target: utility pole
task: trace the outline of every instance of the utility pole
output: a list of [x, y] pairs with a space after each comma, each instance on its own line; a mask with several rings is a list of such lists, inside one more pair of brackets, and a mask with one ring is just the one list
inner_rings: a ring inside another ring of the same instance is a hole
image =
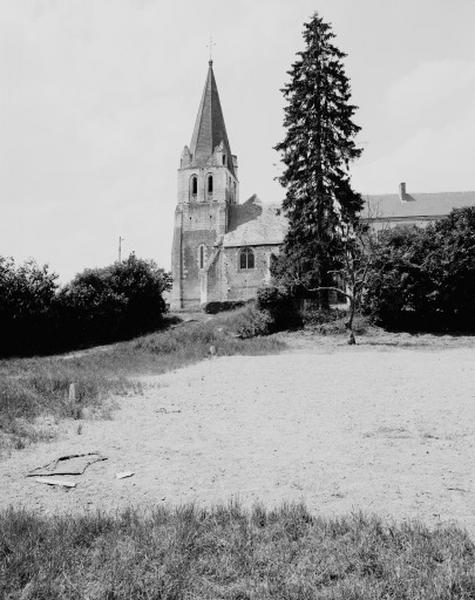
[[126, 239], [120, 236], [119, 237], [118, 254], [118, 261], [121, 262], [122, 256], [122, 242]]

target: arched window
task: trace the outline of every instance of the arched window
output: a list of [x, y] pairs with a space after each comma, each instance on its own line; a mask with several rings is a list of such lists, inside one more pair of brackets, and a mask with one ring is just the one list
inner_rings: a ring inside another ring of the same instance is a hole
[[250, 248], [245, 248], [241, 250], [239, 257], [239, 261], [240, 269], [254, 269], [255, 265], [255, 259], [253, 250]]
[[200, 245], [198, 251], [198, 257], [199, 269], [203, 269], [204, 268], [205, 260], [205, 247], [204, 245]]
[[223, 166], [224, 165], [226, 165], [226, 154], [223, 154], [222, 159]]
[[192, 196], [196, 196], [198, 192], [198, 179], [196, 175], [194, 175], [191, 177], [190, 184], [190, 188], [191, 194]]
[[207, 182], [207, 188], [208, 194], [212, 194], [213, 192], [213, 177], [212, 175], [208, 175]]

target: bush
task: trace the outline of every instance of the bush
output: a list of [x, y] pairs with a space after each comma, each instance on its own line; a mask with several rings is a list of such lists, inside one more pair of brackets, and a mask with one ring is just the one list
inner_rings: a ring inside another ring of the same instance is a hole
[[407, 228], [397, 228], [382, 233], [375, 251], [363, 299], [363, 310], [381, 324], [390, 327], [415, 327], [429, 329], [458, 329], [475, 331], [475, 207], [454, 210], [445, 218], [423, 229], [415, 227]]
[[242, 339], [246, 339], [271, 334], [273, 327], [273, 320], [269, 311], [263, 310], [259, 310], [256, 306], [252, 305], [246, 307], [234, 316], [232, 325], [235, 333]]
[[[153, 261], [146, 261], [131, 255], [126, 261], [117, 262], [110, 266], [99, 269], [88, 269], [77, 275], [69, 285], [62, 289], [57, 299], [57, 319], [75, 345], [80, 344], [100, 343], [129, 338], [155, 329], [161, 325], [166, 308], [162, 295], [170, 286], [170, 278], [163, 270], [158, 268]], [[67, 338], [62, 341], [67, 345]]]
[[270, 332], [280, 331], [301, 325], [301, 319], [296, 300], [287, 294], [275, 287], [270, 286], [257, 289], [257, 309], [268, 314], [270, 319]]
[[61, 289], [56, 285], [57, 275], [49, 271], [47, 266], [39, 267], [33, 260], [16, 267], [13, 260], [0, 257], [0, 355], [21, 355], [57, 352], [76, 347], [125, 339], [160, 327], [166, 309], [162, 294], [170, 288], [171, 278], [151, 261], [141, 260], [132, 255], [126, 260], [101, 269], [88, 269], [74, 278], [72, 282]]
[[[302, 316], [303, 322], [305, 327], [315, 331], [323, 335], [331, 335], [348, 334], [348, 329], [346, 324], [348, 320], [348, 314], [346, 311], [337, 309], [311, 309], [303, 312]], [[352, 329], [354, 334], [365, 334], [370, 326], [370, 318], [360, 315], [356, 315], [354, 319]]]
[[32, 259], [17, 267], [13, 259], [0, 257], [0, 355], [7, 354], [21, 353], [27, 349], [31, 352], [36, 352], [40, 350], [44, 339], [49, 339], [52, 319], [52, 312], [57, 290], [57, 275], [49, 271], [47, 266], [40, 267]]
[[246, 303], [243, 301], [212, 301], [204, 304], [203, 309], [205, 313], [210, 314], [217, 314], [217, 313], [236, 309], [241, 307]]

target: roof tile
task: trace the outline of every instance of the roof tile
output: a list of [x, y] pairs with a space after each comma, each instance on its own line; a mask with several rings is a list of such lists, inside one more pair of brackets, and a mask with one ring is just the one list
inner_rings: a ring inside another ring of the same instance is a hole
[[398, 194], [364, 195], [365, 205], [361, 214], [363, 218], [382, 219], [380, 218], [403, 217], [415, 218], [418, 217], [439, 217], [447, 215], [454, 208], [461, 208], [469, 206], [475, 206], [475, 191], [470, 191], [466, 192], [450, 192], [406, 194], [407, 200], [402, 202]]
[[228, 247], [263, 245], [273, 245], [282, 243], [287, 230], [287, 221], [284, 216], [280, 213], [280, 204], [262, 204], [258, 197], [254, 195], [242, 204], [238, 204], [230, 206], [230, 219], [228, 232], [224, 235], [223, 246]]

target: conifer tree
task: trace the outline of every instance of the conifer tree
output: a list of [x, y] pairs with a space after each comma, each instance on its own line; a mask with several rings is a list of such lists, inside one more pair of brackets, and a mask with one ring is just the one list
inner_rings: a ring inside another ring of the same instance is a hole
[[[351, 104], [350, 82], [345, 73], [343, 60], [346, 55], [333, 44], [334, 34], [331, 27], [316, 14], [304, 26], [303, 37], [306, 45], [288, 72], [291, 81], [281, 90], [287, 103], [284, 109], [285, 138], [274, 148], [281, 153], [284, 169], [279, 181], [287, 191], [282, 207], [289, 224], [282, 255], [275, 265], [274, 275], [284, 283], [292, 283], [303, 289], [331, 286], [331, 270], [335, 268], [341, 251], [342, 221], [347, 225], [353, 222], [362, 205], [361, 196], [352, 190], [348, 165], [362, 153], [353, 140], [360, 129], [352, 120], [357, 107]], [[322, 303], [328, 303], [323, 294]]]

